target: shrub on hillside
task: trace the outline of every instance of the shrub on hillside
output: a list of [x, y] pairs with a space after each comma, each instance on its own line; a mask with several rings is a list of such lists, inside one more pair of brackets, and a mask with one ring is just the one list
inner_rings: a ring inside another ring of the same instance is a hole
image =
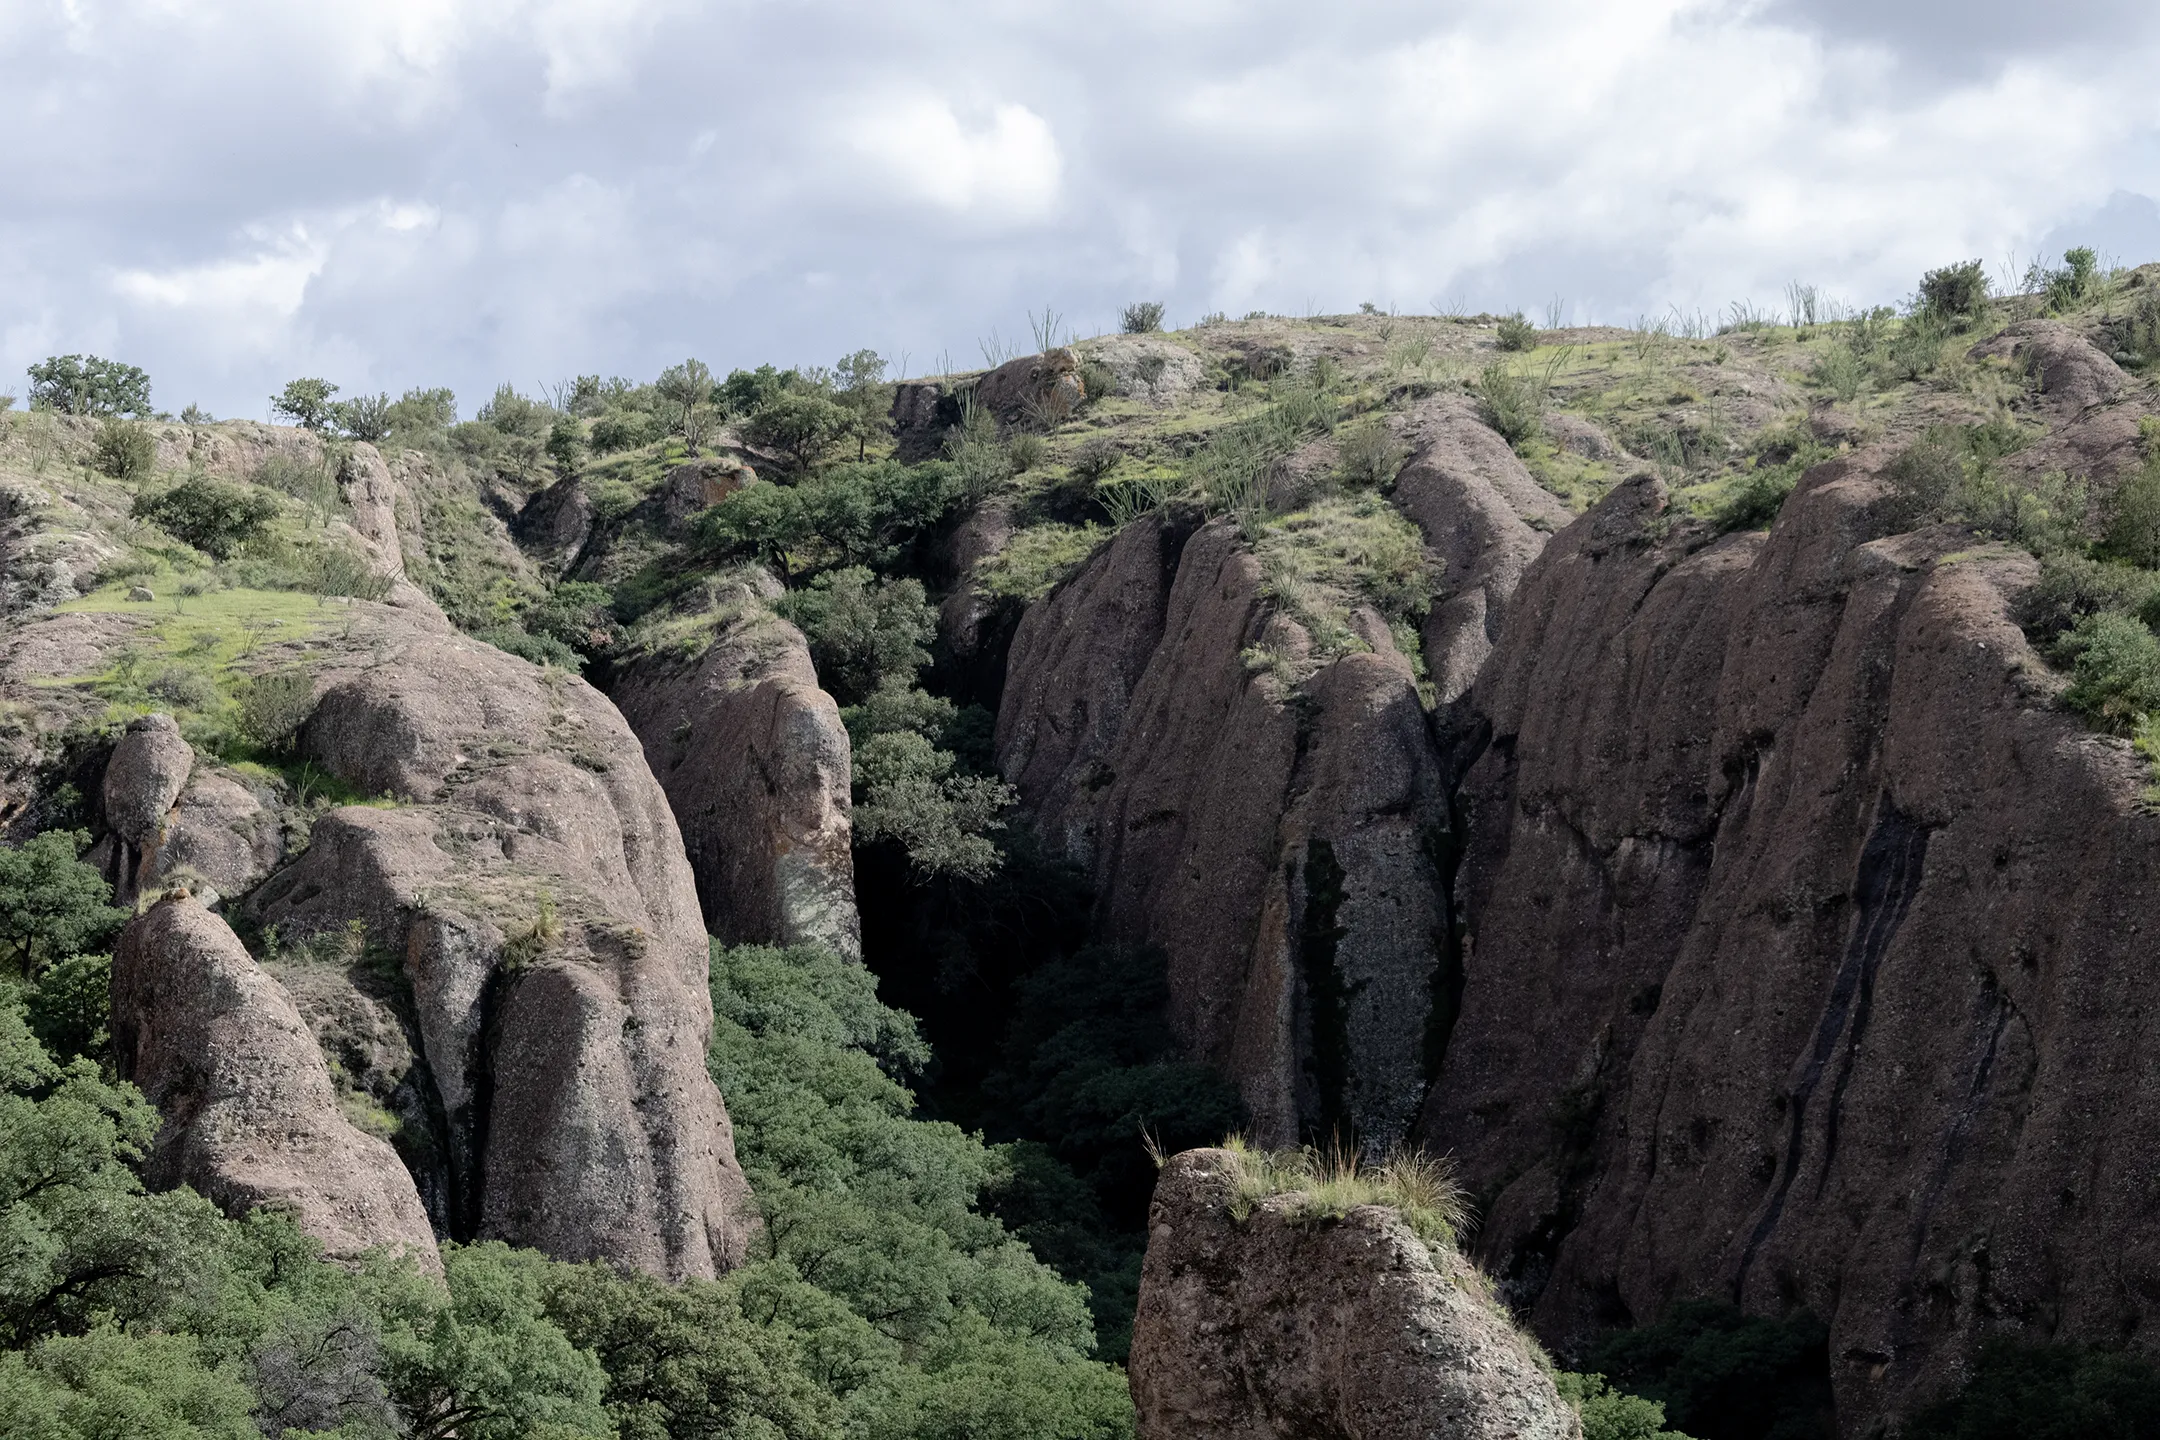
[[304, 670], [289, 670], [252, 677], [241, 692], [238, 727], [245, 738], [265, 750], [278, 751], [287, 747], [313, 711], [315, 703], [311, 676]]
[[1495, 362], [1483, 368], [1476, 383], [1482, 418], [1512, 446], [1518, 447], [1542, 431], [1544, 393], [1534, 377], [1517, 374], [1503, 363]]
[[814, 466], [857, 428], [856, 414], [849, 409], [820, 394], [791, 390], [772, 397], [751, 411], [740, 427], [743, 438], [752, 444], [780, 452], [797, 468]]
[[1409, 453], [1382, 419], [1372, 418], [1338, 432], [1336, 477], [1344, 485], [1353, 488], [1383, 489], [1392, 485]]
[[163, 492], [138, 497], [130, 510], [135, 518], [150, 522], [216, 560], [229, 560], [246, 542], [263, 532], [278, 510], [278, 500], [258, 488], [224, 482], [196, 472]]
[[1990, 288], [1982, 260], [1975, 259], [1925, 272], [1912, 308], [1915, 315], [1956, 327], [1963, 327], [1976, 322], [1985, 315]]
[[2142, 715], [2160, 713], [2160, 640], [2144, 622], [2132, 616], [2103, 611], [2079, 621], [2057, 644], [2057, 652], [2071, 660], [2073, 681], [2063, 701], [2108, 728], [2127, 733]]
[[1166, 307], [1160, 302], [1147, 301], [1130, 304], [1125, 307], [1121, 316], [1121, 331], [1127, 334], [1145, 334], [1159, 332], [1162, 328]]
[[851, 566], [816, 577], [808, 586], [785, 595], [776, 608], [805, 632], [821, 684], [845, 705], [866, 700], [888, 677], [908, 681], [930, 660], [926, 646], [936, 633], [936, 609], [928, 603], [921, 582], [913, 578], [880, 579], [865, 567]]
[[1536, 327], [1518, 311], [1501, 318], [1498, 323], [1496, 337], [1498, 348], [1504, 351], [1528, 351], [1536, 346]]
[[348, 401], [338, 402], [332, 406], [332, 418], [335, 426], [351, 439], [371, 443], [379, 443], [387, 439], [391, 432], [391, 401], [385, 392], [370, 396], [360, 396]]
[[101, 473], [119, 481], [132, 482], [147, 478], [151, 474], [156, 458], [156, 443], [150, 432], [140, 424], [115, 417], [106, 419], [99, 427], [93, 443], [93, 466]]
[[410, 389], [388, 407], [385, 418], [393, 434], [420, 437], [430, 437], [444, 434], [457, 423], [455, 395], [450, 388]]
[[2035, 646], [2045, 648], [2086, 618], [2102, 613], [2134, 614], [2151, 607], [2154, 620], [2160, 620], [2160, 575], [2128, 564], [2096, 560], [2079, 554], [2060, 553], [2042, 556], [2039, 580], [2020, 597], [2018, 619]]
[[2104, 543], [2108, 553], [2147, 569], [2160, 569], [2160, 457], [2153, 457], [2125, 480], [2111, 498]]

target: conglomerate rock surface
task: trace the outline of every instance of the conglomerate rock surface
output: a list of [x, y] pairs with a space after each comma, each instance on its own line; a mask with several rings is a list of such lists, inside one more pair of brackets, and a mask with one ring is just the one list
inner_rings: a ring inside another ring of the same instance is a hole
[[1392, 1208], [1357, 1206], [1337, 1221], [1296, 1218], [1284, 1196], [1259, 1200], [1242, 1220], [1233, 1213], [1237, 1158], [1222, 1150], [1194, 1150], [1170, 1159], [1154, 1192], [1129, 1375], [1144, 1440], [1580, 1440], [1580, 1421], [1478, 1276], [1452, 1245], [1427, 1245]]

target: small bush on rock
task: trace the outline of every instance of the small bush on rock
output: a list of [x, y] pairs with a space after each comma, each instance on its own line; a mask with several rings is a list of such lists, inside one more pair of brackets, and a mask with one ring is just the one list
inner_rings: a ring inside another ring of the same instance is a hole
[[313, 711], [315, 703], [311, 676], [303, 670], [288, 670], [253, 677], [241, 691], [239, 729], [246, 739], [265, 750], [278, 751], [286, 748]]

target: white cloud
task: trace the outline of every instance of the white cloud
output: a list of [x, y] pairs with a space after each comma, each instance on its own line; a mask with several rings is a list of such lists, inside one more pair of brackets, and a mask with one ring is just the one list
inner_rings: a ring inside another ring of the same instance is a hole
[[292, 374], [320, 370], [349, 388], [447, 382], [465, 394], [582, 371], [646, 374], [694, 349], [714, 364], [823, 361], [858, 345], [960, 355], [1044, 304], [1096, 325], [1139, 296], [1168, 300], [1174, 320], [1213, 310], [1345, 308], [1359, 301], [1538, 308], [1553, 294], [1607, 317], [1773, 296], [1798, 277], [1860, 302], [1897, 299], [1929, 264], [2055, 244], [2105, 207], [2120, 234], [2143, 235], [2160, 181], [2160, 39], [2118, 0], [2079, 0], [2041, 27], [2003, 0], [1991, 38], [1944, 41], [1932, 0], [1371, 0], [1320, 9], [1294, 0], [1098, 0], [1085, 25], [1040, 8], [853, 0], [319, 0], [28, 0], [0, 7], [0, 127], [42, 140], [18, 149], [0, 232], [0, 356], [19, 370], [25, 346], [119, 351], [180, 395], [244, 409]]
[[996, 103], [971, 124], [964, 122], [951, 103], [937, 96], [910, 93], [859, 111], [842, 129], [843, 142], [870, 167], [863, 180], [898, 197], [918, 201], [951, 213], [999, 221], [1033, 221], [1048, 217], [1058, 200], [1064, 163], [1049, 123], [1024, 104]]

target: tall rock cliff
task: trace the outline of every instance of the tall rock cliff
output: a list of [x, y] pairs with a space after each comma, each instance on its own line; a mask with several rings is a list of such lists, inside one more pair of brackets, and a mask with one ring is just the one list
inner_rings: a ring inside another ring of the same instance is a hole
[[1245, 651], [1264, 640], [1278, 653], [1303, 653], [1305, 633], [1262, 598], [1260, 568], [1229, 522], [1190, 527], [1157, 517], [1132, 525], [1022, 619], [1012, 643], [996, 738], [996, 758], [1049, 845], [1093, 871], [1102, 932], [1114, 940], [1161, 947], [1169, 959], [1172, 1027], [1190, 1053], [1220, 1065], [1237, 1083], [1261, 1135], [1272, 1143], [1350, 1127], [1383, 1148], [1405, 1133], [1425, 1088], [1424, 1047], [1446, 925], [1436, 861], [1446, 831], [1445, 790], [1411, 668], [1375, 615], [1356, 619], [1367, 650], [1330, 660], [1294, 689], [1246, 664]]
[[1632, 480], [1556, 538], [1526, 572], [1502, 636], [1469, 697], [1477, 740], [1458, 800], [1471, 819], [1455, 893], [1463, 932], [1463, 1002], [1418, 1137], [1457, 1156], [1486, 1209], [1479, 1247], [1550, 1342], [1657, 1317], [1672, 1300], [1708, 1295], [1774, 1314], [1806, 1304], [1827, 1319], [1841, 1428], [1851, 1434], [1948, 1384], [1980, 1335], [2004, 1327], [2096, 1341], [2148, 1326], [2160, 1280], [2150, 1184], [2123, 1158], [2143, 1151], [2160, 1117], [2148, 1078], [2160, 1063], [2149, 939], [2160, 919], [2160, 822], [2143, 809], [2135, 757], [2052, 705], [2053, 680], [2011, 618], [2012, 598], [2034, 578], [2032, 560], [1948, 526], [1890, 536], [1877, 451], [1811, 470], [1768, 535], [1724, 536], [1672, 515], [1655, 479]]

